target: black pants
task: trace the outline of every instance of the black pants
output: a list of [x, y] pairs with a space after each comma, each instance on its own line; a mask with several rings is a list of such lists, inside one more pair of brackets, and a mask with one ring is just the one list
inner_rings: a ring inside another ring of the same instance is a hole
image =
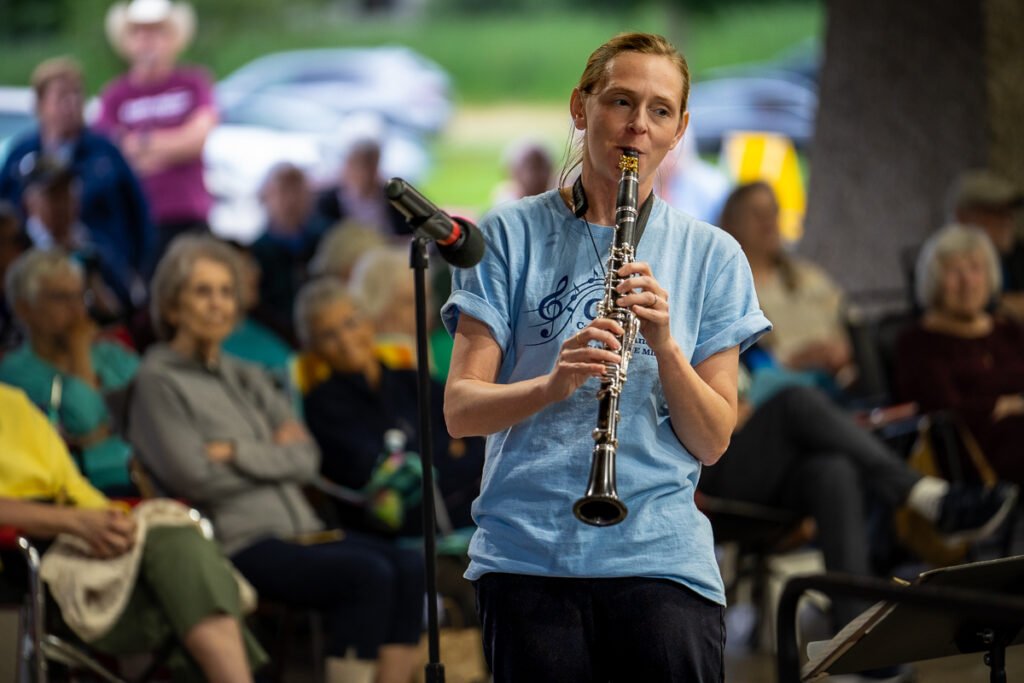
[[497, 683], [635, 683], [721, 683], [724, 679], [724, 608], [672, 581], [642, 578], [578, 579], [490, 573], [475, 582], [486, 657]]
[[418, 644], [423, 622], [425, 585], [422, 554], [402, 549], [386, 541], [348, 533], [344, 540], [312, 545], [302, 545], [275, 539], [262, 540], [235, 554], [231, 559], [262, 597], [288, 605], [323, 610], [330, 619], [330, 636], [327, 643], [329, 656], [344, 656], [349, 647], [354, 647], [359, 658], [375, 659], [382, 644]]
[[[863, 575], [870, 574], [867, 525], [864, 504], [866, 491], [888, 508], [901, 504], [920, 477], [881, 441], [857, 425], [824, 394], [806, 387], [793, 387], [780, 392], [758, 408], [732, 440], [731, 445], [719, 463], [702, 471], [699, 489], [710, 495], [768, 505], [812, 516], [818, 526], [818, 540], [828, 570]], [[841, 600], [835, 604], [836, 622], [844, 625], [867, 605]]]

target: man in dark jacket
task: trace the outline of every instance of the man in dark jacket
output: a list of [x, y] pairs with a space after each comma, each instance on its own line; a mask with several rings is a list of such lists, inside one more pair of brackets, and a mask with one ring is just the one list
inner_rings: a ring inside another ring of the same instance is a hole
[[38, 129], [25, 135], [14, 143], [0, 171], [0, 198], [24, 208], [23, 197], [27, 182], [40, 158], [55, 159], [67, 166], [80, 181], [80, 215], [105, 263], [118, 272], [119, 279], [127, 282], [138, 276], [145, 280], [151, 270], [155, 236], [147, 205], [136, 177], [115, 145], [106, 138], [87, 129], [83, 117], [82, 75], [79, 66], [69, 58], [55, 58], [43, 62], [33, 71], [32, 84], [35, 91]]

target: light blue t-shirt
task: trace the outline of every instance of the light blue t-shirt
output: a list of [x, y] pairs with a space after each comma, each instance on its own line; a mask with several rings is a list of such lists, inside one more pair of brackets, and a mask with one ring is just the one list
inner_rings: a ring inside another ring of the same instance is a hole
[[[617, 459], [617, 490], [630, 512], [618, 526], [598, 528], [581, 523], [572, 513], [573, 502], [585, 493], [591, 462], [599, 380], [592, 378], [570, 397], [489, 438], [480, 495], [472, 506], [478, 528], [471, 541], [467, 579], [476, 579], [489, 571], [564, 577], [643, 576], [676, 580], [711, 600], [724, 604], [723, 584], [715, 559], [710, 524], [693, 502], [701, 466], [673, 433], [653, 351], [638, 337], [620, 404]], [[497, 382], [511, 383], [550, 373], [563, 342], [594, 319], [603, 292], [604, 270], [614, 230], [575, 219], [556, 190], [498, 208], [480, 226], [487, 243], [486, 255], [477, 267], [455, 271], [452, 294], [441, 313], [448, 330], [454, 333], [461, 312], [485, 323], [504, 353]], [[737, 346], [743, 349], [771, 327], [758, 305], [748, 264], [737, 242], [719, 229], [682, 214], [657, 198], [635, 259], [650, 263], [655, 278], [669, 293], [673, 337], [694, 366], [718, 352]]]

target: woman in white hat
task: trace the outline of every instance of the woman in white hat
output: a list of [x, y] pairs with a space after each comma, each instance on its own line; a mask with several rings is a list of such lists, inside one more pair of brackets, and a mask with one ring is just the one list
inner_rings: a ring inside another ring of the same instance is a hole
[[173, 236], [183, 232], [208, 230], [207, 217], [212, 201], [203, 181], [202, 152], [206, 137], [217, 121], [211, 80], [204, 69], [177, 65], [177, 59], [195, 34], [195, 14], [189, 4], [167, 0], [132, 0], [113, 5], [106, 15], [106, 31], [113, 48], [130, 63], [128, 72], [107, 85], [100, 96], [101, 111], [95, 127], [115, 139], [141, 179], [159, 231], [159, 254]]

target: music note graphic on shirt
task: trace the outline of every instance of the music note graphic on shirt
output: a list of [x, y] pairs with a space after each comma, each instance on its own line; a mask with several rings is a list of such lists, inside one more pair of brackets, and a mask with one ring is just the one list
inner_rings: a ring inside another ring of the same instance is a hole
[[544, 344], [559, 338], [560, 334], [572, 321], [577, 310], [582, 306], [582, 314], [587, 319], [576, 323], [581, 328], [596, 316], [596, 306], [600, 301], [603, 288], [603, 275], [594, 271], [588, 279], [569, 288], [569, 275], [562, 276], [552, 292], [541, 299], [537, 308], [527, 310], [530, 315], [536, 314], [540, 318], [539, 322], [530, 321], [529, 328], [539, 328], [540, 340], [526, 346], [535, 346]]

